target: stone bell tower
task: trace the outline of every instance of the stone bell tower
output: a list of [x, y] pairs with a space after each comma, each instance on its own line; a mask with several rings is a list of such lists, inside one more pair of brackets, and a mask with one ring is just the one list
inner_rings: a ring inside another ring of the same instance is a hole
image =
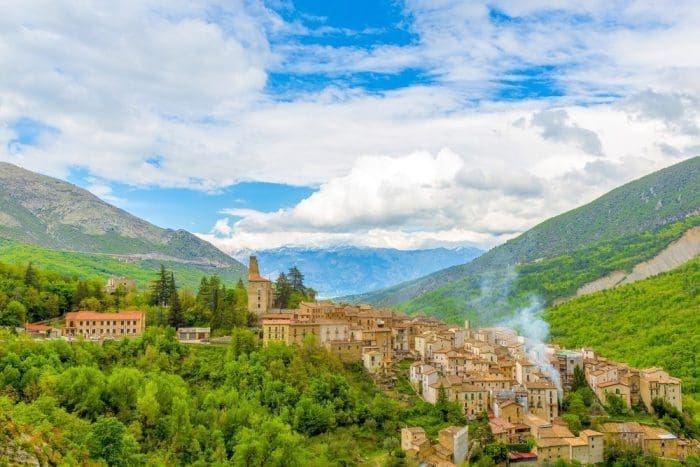
[[250, 256], [248, 284], [247, 288], [248, 300], [248, 311], [259, 317], [264, 314], [269, 312], [273, 305], [273, 291], [272, 282], [260, 275], [259, 268], [256, 256]]

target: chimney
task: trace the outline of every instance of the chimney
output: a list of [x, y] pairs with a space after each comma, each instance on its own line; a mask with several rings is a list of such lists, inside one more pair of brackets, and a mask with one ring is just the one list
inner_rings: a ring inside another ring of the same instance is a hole
[[256, 256], [250, 256], [249, 265], [249, 279], [252, 278], [256, 278], [260, 276], [260, 274], [257, 260]]

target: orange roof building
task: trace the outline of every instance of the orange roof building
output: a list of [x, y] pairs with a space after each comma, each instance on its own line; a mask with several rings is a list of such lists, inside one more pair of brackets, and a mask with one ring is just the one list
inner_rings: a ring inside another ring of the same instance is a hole
[[114, 313], [105, 313], [93, 311], [67, 312], [63, 334], [66, 336], [72, 337], [81, 336], [95, 340], [99, 340], [107, 338], [117, 338], [137, 336], [142, 335], [145, 329], [145, 313], [142, 311], [126, 311]]

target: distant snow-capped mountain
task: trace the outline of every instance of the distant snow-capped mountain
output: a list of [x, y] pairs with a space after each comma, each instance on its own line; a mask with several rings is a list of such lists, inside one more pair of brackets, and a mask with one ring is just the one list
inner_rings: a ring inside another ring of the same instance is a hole
[[483, 251], [475, 247], [443, 248], [416, 250], [402, 250], [383, 248], [365, 248], [347, 246], [343, 247], [321, 248], [286, 247], [261, 251], [241, 250], [232, 253], [233, 257], [246, 264], [250, 254], [257, 255], [262, 274], [274, 280], [280, 272], [285, 272], [292, 266], [299, 268], [305, 276], [305, 284], [317, 290], [320, 297], [336, 297], [361, 293], [379, 289], [417, 278], [444, 268], [468, 262], [480, 255]]

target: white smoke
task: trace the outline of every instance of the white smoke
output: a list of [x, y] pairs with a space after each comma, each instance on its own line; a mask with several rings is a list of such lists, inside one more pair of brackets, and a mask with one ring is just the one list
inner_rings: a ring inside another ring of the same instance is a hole
[[518, 309], [515, 316], [505, 325], [518, 331], [520, 335], [524, 337], [525, 341], [525, 351], [532, 362], [535, 363], [539, 370], [553, 382], [557, 389], [560, 402], [563, 397], [563, 391], [559, 371], [549, 362], [546, 342], [549, 337], [549, 324], [541, 318], [541, 314], [543, 310], [543, 303], [541, 299], [537, 297], [532, 297], [529, 306]]
[[544, 302], [540, 297], [530, 296], [528, 306], [519, 307], [511, 302], [511, 295], [518, 278], [518, 274], [515, 267], [507, 267], [503, 271], [482, 278], [480, 284], [480, 295], [475, 299], [470, 300], [469, 305], [477, 305], [482, 310], [487, 310], [491, 316], [491, 323], [488, 323], [488, 317], [482, 315], [480, 317], [484, 324], [493, 324], [516, 330], [525, 340], [525, 350], [530, 360], [535, 363], [539, 370], [555, 384], [559, 395], [559, 400], [563, 399], [563, 390], [560, 375], [557, 369], [549, 362], [546, 343], [549, 339], [550, 326], [542, 317]]

